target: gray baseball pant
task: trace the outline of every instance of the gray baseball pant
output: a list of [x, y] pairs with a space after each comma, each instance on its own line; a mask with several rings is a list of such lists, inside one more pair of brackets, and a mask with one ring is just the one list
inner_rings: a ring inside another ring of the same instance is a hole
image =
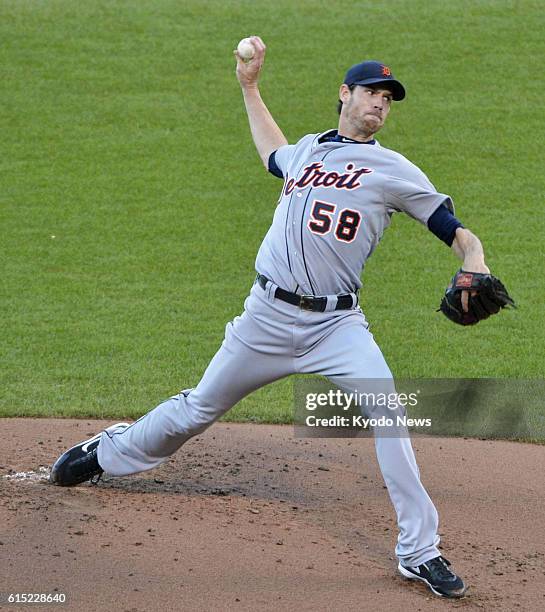
[[[151, 469], [162, 463], [192, 437], [202, 432], [248, 394], [269, 383], [295, 373], [320, 374], [346, 390], [354, 391], [349, 381], [386, 379], [394, 390], [392, 375], [360, 309], [334, 311], [335, 298], [328, 299], [328, 309], [322, 313], [306, 311], [274, 298], [275, 285], [269, 282], [265, 290], [255, 283], [245, 302], [244, 312], [227, 324], [224, 341], [195, 388], [185, 390], [165, 401], [123, 431], [114, 434], [103, 432], [98, 449], [98, 460], [105, 472], [114, 476], [123, 476]], [[375, 445], [378, 462], [397, 516], [399, 534], [395, 552], [404, 565], [416, 566], [439, 555], [438, 514], [421, 481], [410, 439], [406, 430], [398, 435], [375, 435]]]

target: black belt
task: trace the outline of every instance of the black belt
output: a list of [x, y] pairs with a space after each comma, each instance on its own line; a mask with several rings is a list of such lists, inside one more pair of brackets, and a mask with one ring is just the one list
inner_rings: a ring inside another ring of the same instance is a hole
[[[274, 297], [298, 307], [304, 310], [319, 312], [324, 312], [327, 305], [327, 297], [322, 297], [310, 295], [302, 295], [289, 292], [277, 286]], [[355, 306], [352, 294], [342, 294], [337, 296], [337, 303], [334, 310], [342, 310], [351, 309]], [[258, 273], [257, 277], [257, 281], [264, 290], [269, 279], [263, 275]], [[356, 302], [357, 305], [357, 297]]]

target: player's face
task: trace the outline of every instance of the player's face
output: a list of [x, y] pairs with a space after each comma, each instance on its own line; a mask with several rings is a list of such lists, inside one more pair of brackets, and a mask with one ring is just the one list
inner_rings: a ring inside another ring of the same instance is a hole
[[392, 92], [381, 87], [361, 86], [356, 86], [351, 90], [345, 85], [341, 85], [340, 98], [343, 102], [341, 114], [341, 119], [347, 123], [353, 133], [357, 133], [367, 137], [376, 133], [382, 128], [389, 112], [392, 100]]

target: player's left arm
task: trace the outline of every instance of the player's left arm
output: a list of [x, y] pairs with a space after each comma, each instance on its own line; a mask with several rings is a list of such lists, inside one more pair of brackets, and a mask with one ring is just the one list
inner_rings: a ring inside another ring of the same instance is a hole
[[508, 305], [514, 306], [514, 302], [499, 279], [491, 275], [485, 261], [483, 248], [479, 239], [454, 216], [454, 206], [451, 198], [445, 194], [438, 193], [424, 174], [416, 167], [406, 161], [400, 165], [399, 174], [405, 176], [389, 176], [384, 187], [385, 202], [390, 212], [403, 211], [426, 225], [431, 232], [448, 245], [463, 262], [462, 268], [456, 275], [448, 289], [440, 309], [452, 320], [463, 325], [473, 324], [497, 312]]
[[454, 252], [463, 262], [463, 269], [467, 271], [489, 274], [491, 272], [485, 263], [483, 245], [478, 237], [466, 228], [460, 227], [456, 229], [451, 248]]
[[[449, 246], [456, 255], [463, 262], [462, 269], [467, 272], [489, 274], [490, 270], [485, 263], [484, 252], [481, 241], [454, 216], [452, 202], [449, 198], [437, 208], [427, 221], [428, 229]], [[468, 299], [469, 295], [467, 291], [462, 291], [462, 307], [466, 313], [468, 309]]]
[[463, 226], [461, 222], [454, 216], [452, 201], [449, 199], [443, 202], [430, 216], [427, 221], [427, 226], [430, 231], [449, 246], [462, 261], [464, 270], [469, 271], [483, 273], [489, 273], [489, 270], [485, 264], [483, 247], [478, 237], [469, 230]]
[[451, 282], [440, 305], [440, 310], [450, 319], [457, 323], [464, 325], [474, 324], [507, 306], [515, 306], [514, 302], [499, 279], [491, 275], [488, 267], [485, 262], [484, 250], [480, 239], [468, 229], [462, 226], [461, 222], [454, 216], [452, 201], [447, 199], [428, 219], [428, 228], [448, 245], [463, 263], [461, 268]]
[[[462, 269], [468, 272], [473, 272], [489, 274], [490, 270], [485, 263], [483, 246], [478, 237], [466, 228], [458, 227], [455, 232], [455, 236], [452, 243], [451, 247], [454, 252], [463, 262]], [[468, 307], [469, 291], [463, 291], [461, 297], [462, 307], [464, 312], [468, 312]]]

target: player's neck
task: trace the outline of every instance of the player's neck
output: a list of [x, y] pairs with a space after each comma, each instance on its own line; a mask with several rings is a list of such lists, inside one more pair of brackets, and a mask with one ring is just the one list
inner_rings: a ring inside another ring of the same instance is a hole
[[343, 137], [344, 137], [360, 142], [371, 142], [374, 138], [374, 134], [372, 133], [367, 134], [353, 129], [349, 124], [347, 124], [341, 120], [338, 126], [338, 134]]

